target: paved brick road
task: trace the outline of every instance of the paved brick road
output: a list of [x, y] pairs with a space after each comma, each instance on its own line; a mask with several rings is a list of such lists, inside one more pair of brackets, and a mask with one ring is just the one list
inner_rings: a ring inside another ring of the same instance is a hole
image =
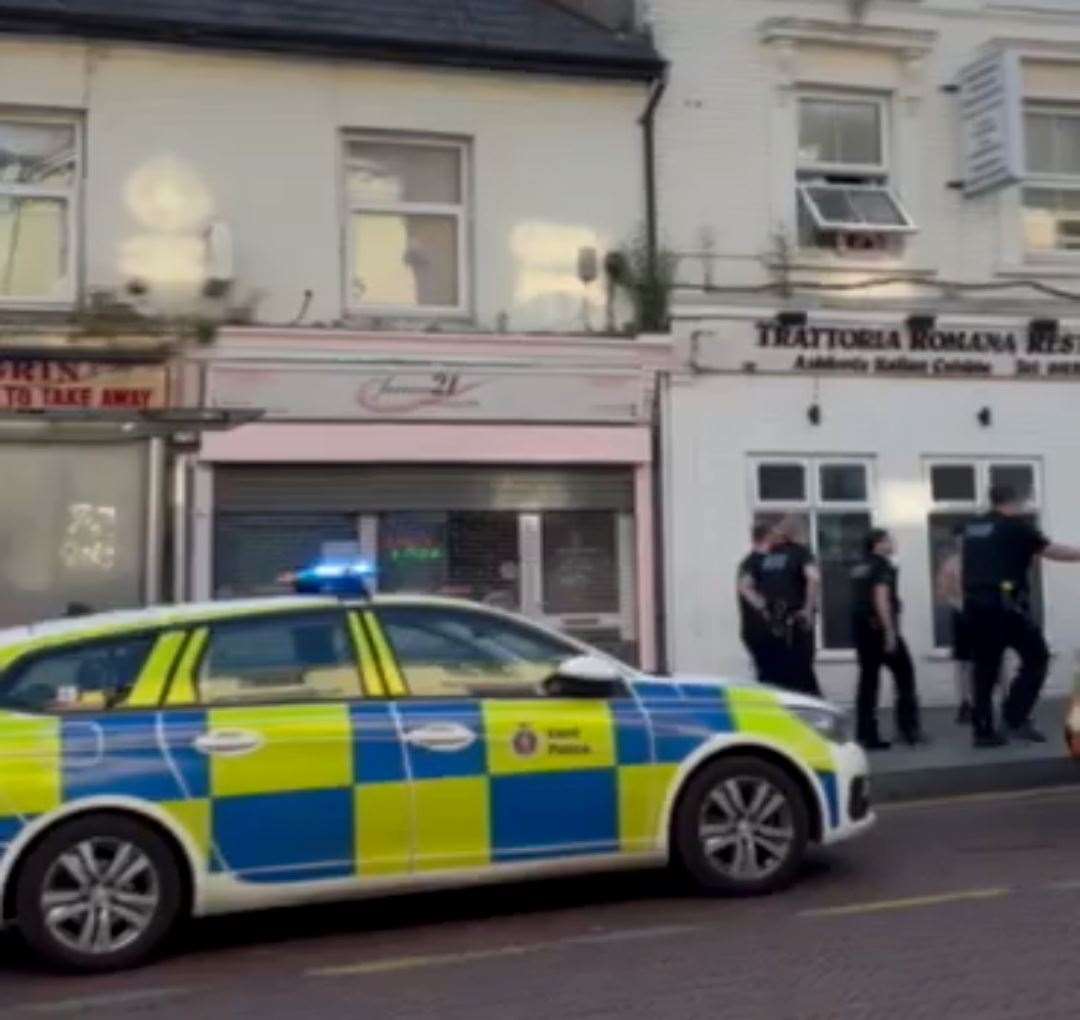
[[886, 810], [874, 835], [855, 845], [816, 855], [799, 887], [783, 895], [759, 901], [708, 901], [684, 895], [661, 875], [626, 875], [392, 900], [202, 923], [194, 927], [169, 958], [139, 972], [96, 979], [60, 979], [39, 973], [10, 945], [0, 977], [3, 1016], [210, 1018], [437, 1018], [443, 1020], [549, 1020], [553, 1018], [709, 1018], [958, 1020], [1037, 1020], [1080, 1016], [1080, 798], [1079, 789], [1021, 797], [904, 806]]

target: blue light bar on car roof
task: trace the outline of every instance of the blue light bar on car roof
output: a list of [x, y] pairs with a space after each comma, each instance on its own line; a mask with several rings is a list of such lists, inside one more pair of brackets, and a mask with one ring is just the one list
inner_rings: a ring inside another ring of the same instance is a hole
[[376, 572], [369, 562], [362, 560], [351, 561], [324, 561], [318, 562], [282, 578], [292, 584], [297, 594], [350, 596], [366, 598], [370, 596], [370, 589], [368, 581]]

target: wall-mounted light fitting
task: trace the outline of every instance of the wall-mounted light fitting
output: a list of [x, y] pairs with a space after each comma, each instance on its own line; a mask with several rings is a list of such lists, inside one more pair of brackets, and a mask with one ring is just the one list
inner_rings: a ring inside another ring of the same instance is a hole
[[982, 427], [990, 427], [993, 422], [993, 416], [991, 408], [988, 406], [984, 406], [977, 412], [976, 419]]
[[1042, 338], [1048, 337], [1053, 338], [1058, 335], [1059, 327], [1059, 322], [1055, 319], [1034, 319], [1030, 321], [1029, 328], [1031, 335]]
[[809, 406], [806, 413], [809, 423], [814, 426], [820, 425], [822, 420], [822, 409], [818, 403], [814, 403]]
[[936, 324], [936, 317], [928, 314], [913, 314], [907, 318], [906, 322], [909, 329], [912, 333], [925, 334], [933, 331]]

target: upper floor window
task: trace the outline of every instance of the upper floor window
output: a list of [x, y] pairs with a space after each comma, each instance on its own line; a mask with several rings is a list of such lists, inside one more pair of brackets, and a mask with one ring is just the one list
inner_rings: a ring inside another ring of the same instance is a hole
[[346, 292], [349, 311], [366, 314], [440, 315], [465, 313], [467, 302], [467, 145], [461, 141], [352, 135], [345, 137], [346, 236], [347, 240]]
[[71, 302], [75, 295], [75, 267], [78, 182], [80, 178], [80, 134], [78, 122], [70, 119], [0, 117], [0, 301], [21, 302]]
[[832, 248], [845, 253], [894, 249], [898, 237], [916, 229], [890, 183], [886, 100], [876, 97], [804, 95], [798, 101], [798, 143], [797, 180], [800, 247]]
[[1058, 108], [1030, 105], [1025, 111], [1026, 184], [1023, 190], [1024, 232], [1027, 249], [1034, 251], [1065, 251], [1080, 250], [1080, 108]]

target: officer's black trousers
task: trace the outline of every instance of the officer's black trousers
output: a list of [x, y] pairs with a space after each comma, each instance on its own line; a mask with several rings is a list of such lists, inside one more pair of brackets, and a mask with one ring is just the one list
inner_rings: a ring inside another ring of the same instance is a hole
[[757, 680], [762, 683], [771, 683], [772, 671], [770, 657], [774, 653], [773, 648], [772, 637], [767, 628], [761, 627], [746, 627], [741, 635], [744, 644], [752, 659]]
[[1027, 721], [1038, 699], [1047, 676], [1049, 665], [1049, 651], [1041, 630], [1026, 613], [1007, 604], [969, 601], [965, 610], [968, 620], [974, 669], [974, 692], [973, 723], [976, 734], [987, 734], [994, 730], [993, 692], [1001, 671], [1002, 660], [1006, 650], [1012, 648], [1020, 656], [1021, 664], [1003, 705], [1004, 722], [1009, 726], [1018, 726]]
[[886, 651], [884, 630], [867, 620], [855, 619], [854, 634], [859, 666], [859, 675], [856, 702], [857, 738], [862, 742], [873, 742], [880, 738], [877, 723], [877, 713], [881, 671], [884, 666], [892, 675], [895, 691], [896, 729], [906, 739], [913, 739], [920, 734], [920, 717], [916, 690], [914, 666], [908, 649], [902, 637], [898, 637], [896, 649], [890, 653]]
[[820, 696], [820, 690], [814, 668], [815, 648], [814, 634], [810, 628], [797, 622], [789, 625], [782, 635], [771, 634], [762, 647], [763, 681], [772, 685], [801, 693]]

